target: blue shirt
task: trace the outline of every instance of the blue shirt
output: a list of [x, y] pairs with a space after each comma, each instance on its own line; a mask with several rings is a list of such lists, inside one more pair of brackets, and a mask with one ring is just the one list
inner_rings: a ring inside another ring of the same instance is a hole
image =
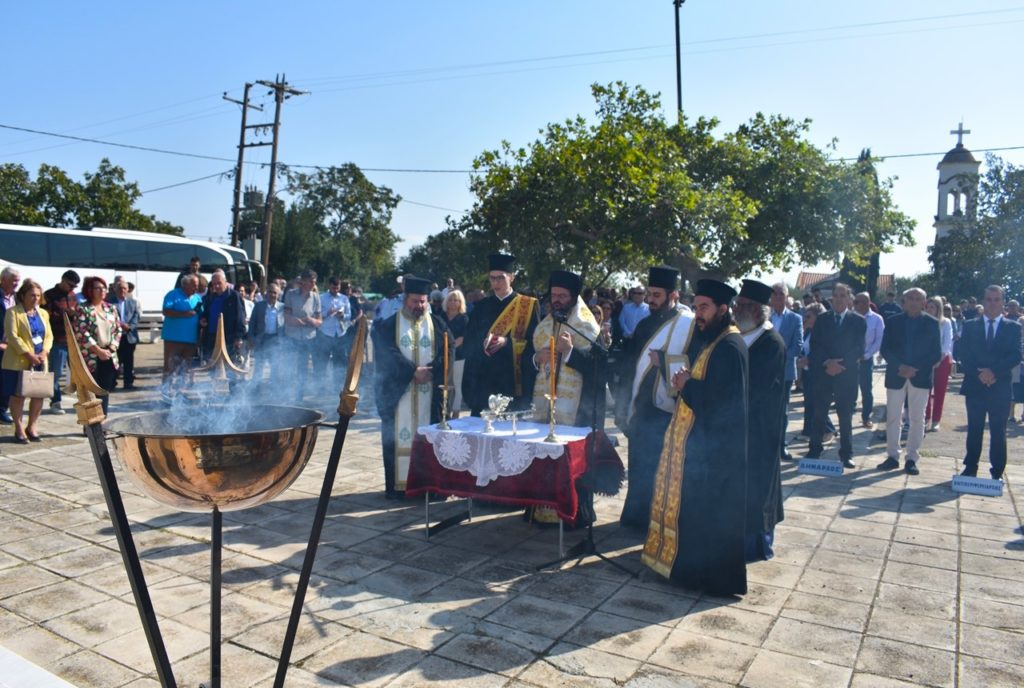
[[622, 328], [624, 337], [632, 337], [634, 331], [638, 323], [650, 313], [650, 307], [645, 303], [637, 304], [631, 301], [625, 303], [619, 317]]
[[163, 322], [162, 337], [166, 341], [195, 344], [198, 338], [199, 315], [198, 311], [201, 304], [201, 297], [196, 293], [188, 297], [182, 289], [178, 288], [168, 293], [164, 298], [163, 309], [184, 312], [192, 310], [197, 312], [191, 317], [165, 317]]

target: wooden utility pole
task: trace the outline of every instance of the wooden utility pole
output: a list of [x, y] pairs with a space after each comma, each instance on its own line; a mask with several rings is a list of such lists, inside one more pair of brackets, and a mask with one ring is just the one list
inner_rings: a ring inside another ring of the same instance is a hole
[[223, 99], [241, 105], [241, 125], [238, 149], [238, 158], [235, 172], [233, 204], [232, 209], [233, 216], [231, 234], [231, 246], [239, 246], [239, 234], [241, 207], [242, 175], [245, 148], [254, 145], [267, 145], [265, 144], [246, 144], [247, 112], [249, 108], [262, 111], [262, 106], [250, 105], [249, 100], [249, 91], [253, 84], [247, 82], [244, 87], [244, 95], [241, 101], [227, 97], [226, 91], [223, 95]]
[[269, 184], [263, 220], [262, 234], [262, 260], [268, 280], [270, 273], [270, 248], [276, 178], [281, 109], [283, 101], [294, 95], [302, 95], [309, 93], [288, 86], [283, 73], [272, 82], [261, 80], [255, 82], [271, 88], [275, 98], [275, 113], [272, 134], [271, 158]]

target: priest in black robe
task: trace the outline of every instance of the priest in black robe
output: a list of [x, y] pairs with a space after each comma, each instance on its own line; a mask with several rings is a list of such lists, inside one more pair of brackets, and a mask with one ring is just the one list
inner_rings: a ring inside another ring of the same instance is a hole
[[463, 398], [474, 416], [479, 416], [481, 410], [487, 409], [489, 395], [496, 394], [512, 397], [509, 410], [529, 408], [533, 394], [534, 371], [529, 364], [533, 353], [533, 333], [539, 321], [538, 299], [517, 293], [512, 288], [516, 272], [516, 258], [507, 254], [490, 254], [488, 258], [491, 294], [476, 303], [469, 318], [462, 348], [465, 358], [462, 388]]
[[[440, 387], [447, 369], [450, 386], [453, 369], [455, 345], [443, 320], [430, 313], [428, 295], [431, 285], [430, 281], [407, 275], [403, 281], [403, 302], [400, 311], [373, 325], [372, 333], [375, 368], [374, 388], [376, 404], [381, 420], [382, 450], [385, 478], [385, 496], [389, 499], [403, 499], [412, 443], [418, 427], [440, 422], [443, 396]], [[448, 338], [448, 364], [444, 359], [444, 338]]]
[[736, 291], [718, 280], [698, 280], [694, 304], [697, 331], [687, 350], [691, 366], [673, 374], [673, 384], [681, 394], [667, 434], [655, 481], [649, 528], [642, 555], [643, 563], [661, 575], [682, 586], [721, 595], [746, 594], [747, 587], [744, 548], [746, 524], [747, 452], [747, 348], [732, 320], [729, 305]]
[[774, 527], [784, 518], [781, 482], [781, 468], [777, 448], [781, 444], [785, 429], [785, 367], [786, 345], [769, 318], [769, 305], [772, 295], [772, 287], [756, 280], [745, 279], [735, 302], [735, 320], [748, 351], [748, 403], [747, 464], [748, 468], [747, 501], [746, 561], [769, 560], [773, 555]]
[[678, 310], [679, 270], [666, 266], [650, 267], [645, 301], [651, 312], [638, 323], [626, 349], [623, 370], [628, 371], [628, 379], [622, 383], [622, 391], [630, 396], [624, 431], [628, 438], [628, 490], [620, 520], [621, 525], [646, 533], [649, 524], [651, 500], [656, 470], [663, 448], [665, 433], [671, 420], [677, 396], [671, 385], [671, 371], [675, 363], [684, 361], [686, 348], [694, 329], [693, 316]]

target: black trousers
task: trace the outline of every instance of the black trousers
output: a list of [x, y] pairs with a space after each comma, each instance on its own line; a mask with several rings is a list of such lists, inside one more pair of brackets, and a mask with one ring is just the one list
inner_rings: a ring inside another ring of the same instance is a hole
[[966, 395], [966, 404], [968, 427], [966, 446], [965, 467], [977, 469], [980, 459], [986, 416], [988, 420], [990, 438], [989, 459], [991, 476], [997, 479], [1001, 477], [1006, 465], [1007, 452], [1006, 429], [1010, 405], [1010, 395], [990, 393]]
[[861, 419], [865, 422], [871, 419], [874, 405], [873, 391], [872, 387], [873, 377], [874, 363], [873, 359], [861, 359], [859, 366], [859, 387], [861, 398]]
[[[112, 360], [101, 360], [97, 362], [96, 369], [93, 374], [96, 382], [101, 388], [109, 392], [116, 388], [117, 371], [114, 367]], [[101, 396], [102, 409], [104, 413], [107, 413], [109, 405], [109, 394]]]
[[118, 355], [121, 374], [123, 379], [124, 387], [128, 388], [133, 386], [135, 377], [134, 368], [134, 355], [137, 344], [128, 341], [126, 336], [122, 336], [118, 349]]
[[823, 449], [822, 438], [825, 431], [829, 407], [835, 402], [839, 422], [840, 442], [839, 455], [841, 459], [848, 460], [852, 458], [852, 419], [856, 402], [857, 390], [857, 371], [848, 371], [836, 376], [829, 376], [823, 371], [816, 371], [815, 378], [816, 388], [814, 394], [814, 414], [809, 449], [811, 455], [820, 455]]

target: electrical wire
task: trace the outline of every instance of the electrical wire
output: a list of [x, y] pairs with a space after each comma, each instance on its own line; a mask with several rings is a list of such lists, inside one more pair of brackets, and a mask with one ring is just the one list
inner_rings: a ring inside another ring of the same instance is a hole
[[217, 177], [224, 177], [233, 173], [235, 168], [231, 168], [220, 172], [192, 179], [155, 188], [146, 190], [139, 192], [143, 195], [164, 190], [178, 187]]

